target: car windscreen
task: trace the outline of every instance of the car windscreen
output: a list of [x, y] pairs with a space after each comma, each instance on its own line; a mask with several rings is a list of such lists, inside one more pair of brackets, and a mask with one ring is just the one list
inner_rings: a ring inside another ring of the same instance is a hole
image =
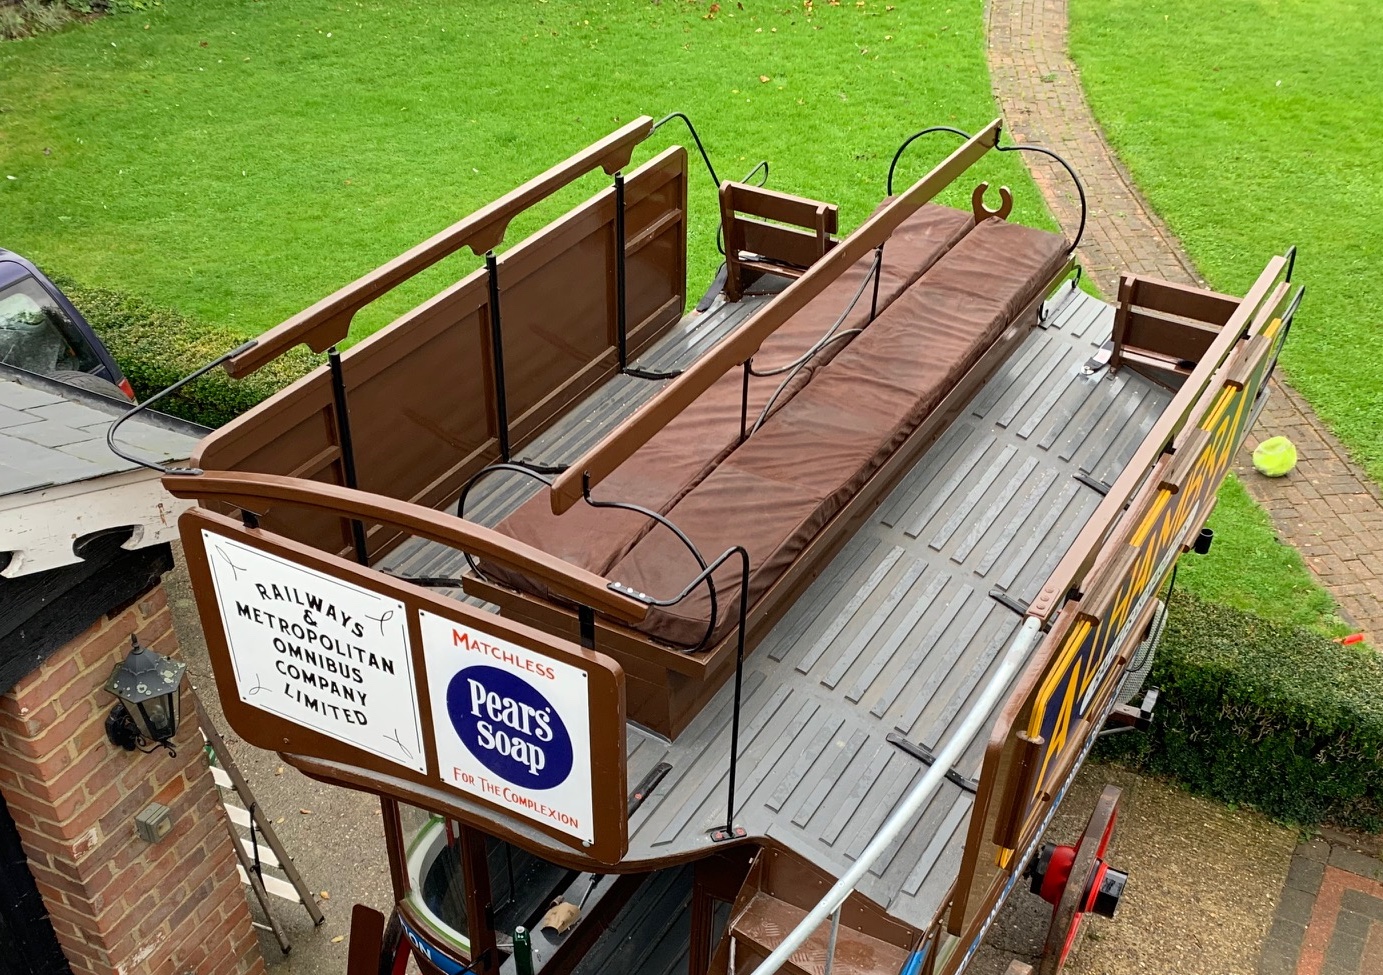
[[0, 362], [43, 375], [64, 371], [90, 372], [102, 366], [100, 360], [65, 313], [38, 281], [31, 277], [25, 277], [0, 289]]

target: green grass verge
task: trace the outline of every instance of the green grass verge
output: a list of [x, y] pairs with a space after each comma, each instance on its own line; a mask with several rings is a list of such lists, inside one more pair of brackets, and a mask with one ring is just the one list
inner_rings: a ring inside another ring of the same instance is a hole
[[1309, 290], [1281, 361], [1289, 377], [1375, 479], [1383, 479], [1383, 338], [1378, 309], [1383, 303], [1383, 187], [1378, 160], [1383, 124], [1377, 93], [1383, 84], [1383, 6], [1351, 0], [1160, 0], [1072, 0], [1071, 48], [1092, 107], [1110, 140], [1154, 206], [1184, 242], [1200, 270], [1218, 288], [1242, 293], [1265, 256], [1299, 244], [1298, 278]]
[[1168, 624], [1149, 682], [1163, 691], [1149, 732], [1121, 734], [1102, 741], [1098, 754], [1178, 779], [1196, 791], [1224, 801], [1251, 805], [1279, 819], [1308, 825], [1324, 821], [1376, 831], [1383, 824], [1383, 661], [1368, 647], [1337, 645], [1313, 630], [1273, 622], [1179, 592], [1172, 600]]
[[[4, 245], [89, 286], [122, 290], [248, 336], [257, 334], [636, 116], [683, 109], [696, 122], [722, 178], [741, 178], [761, 157], [772, 161], [771, 187], [838, 202], [847, 226], [862, 220], [883, 195], [888, 161], [904, 136], [930, 123], [978, 127], [997, 114], [990, 92], [979, 4], [802, 3], [798, 0], [722, 2], [712, 18], [709, 1], [514, 0], [485, 4], [421, 0], [220, 0], [167, 0], [159, 9], [0, 46], [0, 177]], [[717, 266], [715, 190], [697, 162], [692, 177], [691, 291], [698, 296]], [[476, 265], [457, 257], [361, 314], [357, 340]], [[1051, 225], [1041, 200], [1016, 154], [991, 159], [976, 174], [1014, 187], [1019, 221]], [[511, 242], [606, 183], [594, 175], [510, 227]], [[914, 179], [957, 142], [937, 135], [918, 147], [904, 173]], [[639, 151], [636, 161], [688, 136], [671, 125]], [[948, 197], [963, 204], [972, 181]]]

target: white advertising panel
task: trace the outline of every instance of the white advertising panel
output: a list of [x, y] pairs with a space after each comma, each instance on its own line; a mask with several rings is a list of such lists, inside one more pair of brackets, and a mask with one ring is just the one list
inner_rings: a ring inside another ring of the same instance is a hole
[[427, 768], [403, 603], [203, 529], [202, 533], [240, 701], [410, 769], [424, 773]]
[[588, 676], [583, 670], [465, 625], [422, 610], [419, 614], [440, 776], [450, 786], [589, 843], [594, 841]]

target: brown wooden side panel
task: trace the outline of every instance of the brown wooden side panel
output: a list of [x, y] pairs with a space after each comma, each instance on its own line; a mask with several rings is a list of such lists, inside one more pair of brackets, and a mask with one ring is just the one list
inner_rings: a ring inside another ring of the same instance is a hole
[[[452, 484], [480, 467], [493, 452], [496, 423], [489, 356], [488, 307], [483, 272], [476, 272], [348, 351], [342, 358], [359, 484], [363, 490], [431, 506], [455, 489]], [[345, 484], [329, 372], [324, 366], [202, 441], [197, 463], [200, 468], [294, 475], [335, 484]], [[298, 509], [267, 512], [265, 527], [328, 551], [340, 551], [349, 540], [339, 519]], [[396, 531], [380, 528], [371, 533], [372, 552], [398, 536]]]
[[[612, 186], [505, 254], [499, 261], [506, 387], [512, 439], [517, 445], [531, 438], [568, 405], [616, 372], [617, 321], [615, 197]], [[636, 262], [626, 263], [627, 332], [646, 343], [681, 318], [685, 292], [685, 150], [675, 146], [632, 174], [625, 184], [626, 256], [631, 238], [639, 243]]]
[[[435, 508], [451, 504], [470, 475], [498, 458], [498, 421], [487, 278], [483, 270], [473, 273], [346, 352], [341, 361], [347, 389], [359, 487], [366, 491]], [[612, 188], [572, 211], [505, 255], [500, 262], [501, 306], [511, 442], [519, 447], [615, 370], [614, 205]], [[329, 373], [323, 366], [204, 439], [194, 461], [200, 468], [294, 475], [340, 485], [345, 483]], [[626, 186], [627, 233], [633, 253], [627, 272], [632, 349], [646, 346], [680, 319], [686, 291], [686, 152], [675, 146], [632, 173]], [[344, 551], [349, 544], [349, 528], [338, 518], [298, 509], [265, 512], [264, 527], [327, 551]], [[371, 556], [376, 556], [401, 537], [395, 529], [377, 525], [369, 532]]]

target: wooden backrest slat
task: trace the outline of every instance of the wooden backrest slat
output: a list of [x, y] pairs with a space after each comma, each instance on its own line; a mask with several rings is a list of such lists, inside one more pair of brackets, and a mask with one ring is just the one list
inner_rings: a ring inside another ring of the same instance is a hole
[[1193, 319], [1220, 327], [1225, 324], [1238, 306], [1239, 301], [1232, 296], [1172, 282], [1136, 275], [1128, 275], [1133, 285], [1132, 304], [1186, 318]]

